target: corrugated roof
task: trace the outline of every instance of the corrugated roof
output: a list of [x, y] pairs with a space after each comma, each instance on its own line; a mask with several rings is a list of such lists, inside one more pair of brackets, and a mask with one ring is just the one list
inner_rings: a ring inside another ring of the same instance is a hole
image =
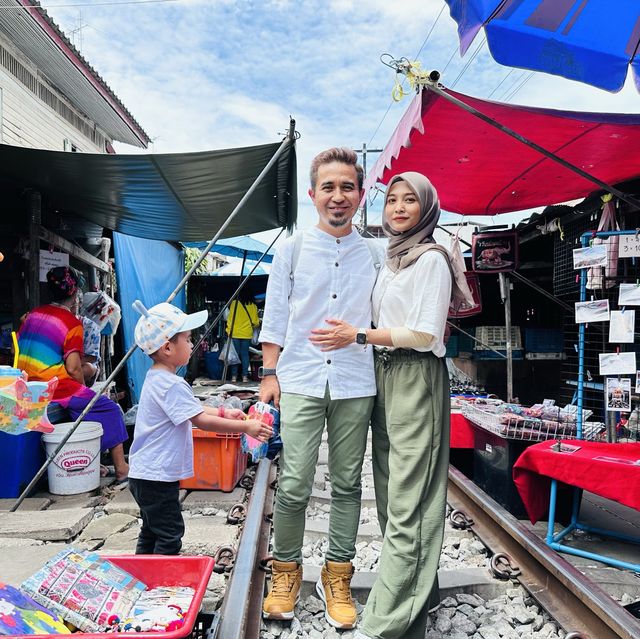
[[0, 10], [0, 30], [26, 57], [34, 62], [49, 81], [114, 140], [140, 147], [146, 148], [150, 138], [99, 74], [85, 59], [36, 0], [0, 0], [0, 5], [27, 7], [23, 10]]

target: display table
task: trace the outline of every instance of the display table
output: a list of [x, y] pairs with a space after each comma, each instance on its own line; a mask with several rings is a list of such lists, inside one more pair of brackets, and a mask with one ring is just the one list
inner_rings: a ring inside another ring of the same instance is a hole
[[458, 410], [452, 408], [450, 418], [450, 449], [474, 449], [474, 437], [473, 426], [469, 420], [460, 413]]
[[590, 527], [579, 522], [577, 516], [577, 505], [574, 509], [570, 525], [558, 534], [553, 534], [558, 480], [575, 488], [576, 505], [580, 490], [586, 490], [640, 511], [640, 443], [615, 444], [577, 440], [562, 440], [561, 445], [567, 448], [567, 452], [556, 452], [552, 448], [556, 442], [551, 441], [541, 442], [526, 449], [519, 458], [513, 468], [513, 478], [532, 524], [544, 515], [547, 505], [547, 495], [550, 495], [547, 543], [556, 550], [597, 560], [618, 567], [640, 571], [640, 564], [632, 564], [615, 560], [605, 556], [575, 549], [559, 543], [566, 535], [577, 529], [634, 543], [640, 543], [640, 539]]

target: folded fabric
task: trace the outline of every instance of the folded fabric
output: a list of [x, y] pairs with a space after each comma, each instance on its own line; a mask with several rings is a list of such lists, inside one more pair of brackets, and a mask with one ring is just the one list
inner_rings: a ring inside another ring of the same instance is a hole
[[83, 632], [97, 632], [105, 629], [109, 625], [111, 617], [125, 618], [147, 586], [128, 573], [97, 554], [70, 548], [62, 551], [49, 560], [42, 569], [27, 579], [21, 586], [21, 590], [47, 608], [54, 611]]
[[53, 612], [48, 610], [26, 595], [10, 585], [0, 583], [0, 635], [33, 635], [70, 634], [69, 630], [64, 624], [62, 618]]

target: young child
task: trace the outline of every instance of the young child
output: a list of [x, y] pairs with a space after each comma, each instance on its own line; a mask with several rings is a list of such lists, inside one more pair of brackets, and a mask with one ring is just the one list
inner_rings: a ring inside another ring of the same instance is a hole
[[160, 303], [147, 310], [138, 299], [132, 306], [142, 315], [135, 328], [135, 341], [142, 351], [151, 357], [153, 364], [146, 376], [140, 396], [133, 441], [129, 455], [129, 487], [141, 511], [142, 523], [135, 554], [178, 554], [181, 548], [184, 525], [179, 498], [179, 480], [194, 476], [193, 456], [192, 425], [204, 430], [226, 433], [244, 432], [262, 441], [267, 441], [271, 433], [271, 427], [257, 420], [246, 419], [246, 415], [239, 409], [228, 409], [203, 406], [194, 396], [188, 383], [176, 374], [178, 368], [188, 363], [192, 351], [191, 330], [203, 325], [207, 318], [207, 310], [188, 315], [169, 303]]

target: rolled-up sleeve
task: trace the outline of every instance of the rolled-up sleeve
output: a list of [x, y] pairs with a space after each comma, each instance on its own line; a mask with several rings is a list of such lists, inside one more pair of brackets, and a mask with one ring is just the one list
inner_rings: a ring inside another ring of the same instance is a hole
[[289, 299], [291, 292], [291, 262], [293, 251], [293, 238], [288, 238], [276, 251], [268, 279], [262, 325], [259, 337], [260, 343], [272, 343], [283, 347], [286, 337], [289, 315]]

